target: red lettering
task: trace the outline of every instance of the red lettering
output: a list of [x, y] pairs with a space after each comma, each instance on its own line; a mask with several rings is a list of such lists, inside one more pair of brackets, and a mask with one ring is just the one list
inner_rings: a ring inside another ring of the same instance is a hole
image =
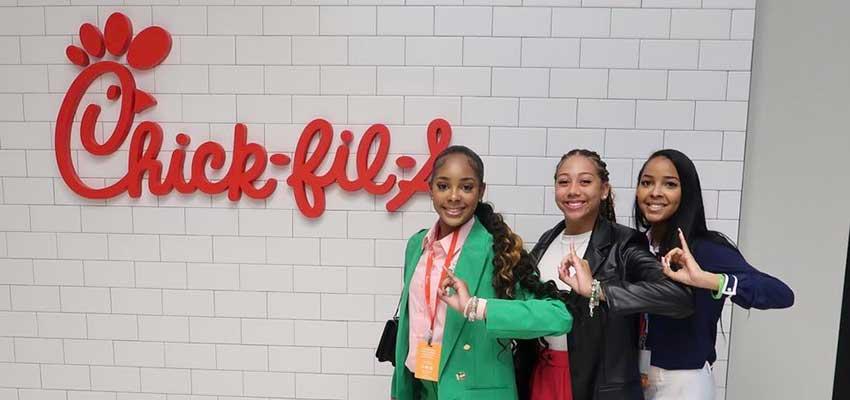
[[206, 168], [208, 164], [213, 170], [219, 170], [223, 168], [226, 157], [224, 148], [220, 144], [209, 141], [202, 144], [196, 151], [192, 161], [190, 184], [191, 187], [196, 188], [207, 194], [218, 194], [227, 190], [227, 183], [226, 179], [216, 182], [211, 182], [206, 175]]
[[99, 77], [111, 73], [117, 76], [125, 95], [121, 100], [120, 114], [113, 132], [104, 144], [96, 143], [94, 127], [101, 108], [94, 104], [89, 104], [83, 114], [80, 133], [84, 148], [92, 154], [101, 156], [115, 153], [126, 138], [133, 123], [133, 98], [131, 94], [135, 92], [135, 81], [129, 70], [120, 64], [109, 61], [101, 61], [83, 70], [72, 83], [61, 104], [56, 123], [55, 136], [55, 152], [58, 168], [63, 179], [71, 190], [83, 197], [94, 199], [104, 199], [118, 196], [126, 190], [126, 177], [112, 185], [102, 188], [92, 188], [81, 180], [73, 163], [71, 148], [71, 133], [75, 116], [81, 100], [92, 83]]
[[409, 180], [403, 180], [398, 183], [399, 193], [386, 203], [386, 209], [389, 211], [395, 211], [410, 199], [415, 193], [428, 191], [428, 179], [432, 170], [435, 157], [446, 148], [448, 147], [451, 140], [452, 133], [450, 124], [445, 119], [435, 119], [429, 124], [427, 132], [427, 138], [430, 156], [426, 162], [414, 177]]
[[[188, 182], [184, 176], [184, 165], [186, 157], [186, 151], [181, 148], [173, 150], [171, 157], [167, 174], [165, 178], [167, 182], [170, 182], [179, 193], [188, 194], [195, 191], [195, 187]], [[189, 136], [181, 132], [176, 139], [179, 146], [188, 146], [190, 142]]]
[[[160, 196], [169, 194], [173, 190], [186, 194], [198, 191], [208, 194], [226, 193], [231, 201], [238, 201], [243, 194], [259, 200], [271, 196], [277, 187], [278, 179], [272, 178], [261, 184], [257, 182], [270, 162], [270, 156], [262, 145], [248, 142], [246, 125], [239, 123], [234, 127], [232, 160], [224, 177], [212, 182], [207, 175], [208, 170], [219, 171], [224, 169], [227, 156], [221, 144], [209, 141], [198, 146], [191, 161], [189, 178], [184, 176], [187, 147], [191, 142], [189, 136], [181, 132], [177, 139], [178, 148], [171, 152], [168, 170], [164, 171], [159, 157], [163, 142], [163, 133], [160, 125], [151, 121], [143, 121], [136, 126], [130, 139], [126, 174], [114, 184], [101, 188], [90, 187], [82, 181], [74, 165], [70, 145], [74, 117], [87, 90], [96, 79], [106, 74], [116, 74], [121, 85], [110, 89], [108, 99], [116, 101], [121, 98], [120, 114], [115, 128], [104, 143], [99, 143], [94, 134], [101, 108], [95, 104], [86, 105], [80, 125], [80, 138], [85, 150], [93, 156], [108, 156], [114, 154], [126, 141], [136, 113], [140, 110], [136, 103], [150, 103], [149, 95], [136, 89], [132, 73], [125, 67], [112, 61], [100, 61], [83, 70], [72, 84], [63, 101], [58, 115], [55, 136], [55, 152], [58, 166], [63, 179], [71, 190], [83, 197], [97, 199], [113, 198], [126, 192], [130, 197], [141, 197], [143, 182], [147, 180], [150, 193]], [[395, 174], [390, 174], [380, 183], [378, 177], [385, 166], [389, 153], [391, 138], [389, 129], [384, 124], [374, 124], [368, 128], [358, 143], [354, 163], [356, 171], [353, 178], [349, 177], [347, 167], [351, 153], [352, 132], [344, 130], [340, 136], [342, 143], [337, 146], [331, 165], [325, 173], [318, 172], [330, 151], [333, 140], [333, 127], [327, 120], [315, 119], [304, 127], [291, 160], [292, 170], [286, 181], [293, 189], [297, 207], [306, 217], [315, 218], [324, 212], [326, 204], [325, 188], [335, 182], [346, 191], [364, 190], [377, 195], [389, 193], [398, 183], [399, 192], [386, 204], [387, 211], [395, 211], [416, 193], [428, 190], [427, 182], [435, 155], [447, 147], [451, 139], [451, 127], [447, 121], [438, 118], [428, 125], [427, 140], [430, 157], [413, 178], [401, 181]], [[273, 165], [281, 167], [290, 163], [289, 156], [276, 154], [271, 156]], [[403, 156], [396, 160], [398, 166], [404, 169], [413, 167], [416, 163], [411, 157]]]
[[[436, 155], [449, 145], [451, 138], [451, 127], [447, 121], [437, 118], [428, 125], [427, 140], [430, 156], [413, 178], [401, 181], [395, 174], [388, 174], [382, 183], [378, 181], [388, 157], [391, 137], [389, 129], [384, 124], [374, 124], [365, 131], [358, 144], [354, 162], [356, 171], [353, 178], [348, 175], [347, 167], [352, 150], [353, 133], [345, 129], [340, 135], [341, 144], [336, 147], [334, 158], [327, 172], [321, 174], [317, 172], [330, 151], [333, 139], [333, 126], [323, 119], [313, 120], [304, 127], [292, 158], [284, 154], [269, 155], [262, 145], [248, 142], [246, 125], [239, 123], [234, 126], [232, 161], [222, 179], [213, 182], [207, 175], [207, 171], [223, 171], [227, 156], [221, 144], [209, 141], [198, 146], [191, 161], [190, 176], [185, 178], [187, 148], [192, 140], [182, 132], [177, 137], [178, 147], [171, 152], [168, 170], [164, 171], [159, 157], [163, 142], [163, 133], [160, 124], [152, 121], [143, 121], [134, 129], [130, 140], [126, 174], [116, 182], [102, 188], [92, 187], [83, 182], [73, 162], [71, 140], [75, 117], [84, 96], [93, 82], [107, 74], [116, 75], [119, 84], [108, 87], [105, 98], [111, 101], [121, 101], [118, 119], [112, 132], [102, 144], [94, 134], [102, 108], [96, 104], [88, 104], [83, 111], [80, 126], [80, 142], [90, 155], [100, 157], [113, 155], [124, 144], [134, 123], [135, 115], [156, 104], [154, 96], [138, 89], [132, 71], [120, 63], [101, 59], [107, 51], [118, 58], [126, 55], [128, 64], [136, 70], [149, 70], [164, 61], [171, 49], [171, 36], [164, 28], [154, 26], [144, 29], [133, 38], [131, 20], [122, 13], [113, 13], [107, 20], [104, 33], [91, 24], [83, 24], [80, 29], [80, 47], [72, 44], [65, 49], [69, 61], [83, 69], [71, 84], [63, 100], [56, 120], [55, 141], [55, 155], [61, 176], [71, 190], [85, 198], [100, 199], [112, 198], [125, 193], [134, 198], [141, 197], [143, 181], [148, 180], [148, 191], [157, 196], [167, 195], [176, 188], [179, 193], [188, 194], [197, 191], [212, 195], [226, 192], [230, 201], [238, 201], [243, 193], [252, 198], [261, 199], [273, 195], [279, 180], [271, 177], [264, 183], [258, 182], [269, 163], [281, 168], [292, 163], [292, 170], [286, 182], [292, 187], [298, 208], [308, 217], [319, 217], [325, 209], [325, 188], [335, 182], [345, 191], [363, 190], [378, 195], [389, 193], [398, 184], [399, 191], [386, 205], [387, 210], [395, 211], [416, 193], [428, 190], [427, 181]], [[412, 169], [416, 163], [411, 156], [400, 156], [395, 161], [400, 169]]]
[[[171, 191], [172, 186], [160, 181], [162, 173], [162, 164], [157, 159], [162, 143], [163, 134], [159, 125], [145, 120], [137, 126], [132, 137], [129, 151], [128, 170], [125, 178], [128, 178], [128, 193], [130, 197], [137, 198], [141, 196], [141, 187], [146, 172], [148, 176], [149, 190], [156, 195], [165, 195]], [[145, 142], [149, 142], [146, 148]]]
[[343, 190], [350, 191], [355, 191], [360, 189], [361, 187], [357, 180], [350, 180], [347, 173], [347, 166], [350, 153], [350, 144], [353, 139], [353, 135], [349, 130], [345, 130], [341, 133], [340, 137], [343, 143], [337, 147], [336, 154], [330, 171], [335, 177], [336, 182]]
[[[259, 199], [269, 197], [277, 186], [277, 181], [273, 178], [268, 180], [261, 188], [254, 187], [254, 181], [261, 176], [265, 169], [268, 161], [266, 149], [255, 143], [247, 143], [247, 127], [240, 123], [235, 125], [234, 140], [234, 154], [230, 169], [224, 180], [229, 183], [228, 198], [232, 201], [239, 200], [242, 192], [253, 198]], [[251, 166], [246, 168], [250, 160]]]
[[[390, 191], [395, 184], [396, 180], [396, 176], [391, 173], [383, 184], [377, 184], [374, 180], [385, 164], [389, 152], [390, 140], [390, 134], [388, 128], [382, 124], [375, 124], [368, 129], [361, 140], [358, 147], [356, 159], [356, 164], [359, 186], [365, 188], [366, 191], [373, 194], [384, 194]], [[370, 164], [369, 161], [369, 151], [376, 140], [378, 141], [378, 147], [375, 158]]]
[[[316, 170], [321, 164], [328, 152], [333, 136], [333, 131], [330, 123], [322, 119], [315, 119], [305, 127], [298, 141], [293, 158], [291, 174], [287, 180], [288, 185], [292, 187], [298, 209], [306, 216], [312, 218], [320, 216], [325, 208], [325, 197], [324, 188], [334, 181], [333, 168], [324, 175], [316, 176]], [[318, 138], [318, 142], [312, 154], [308, 156], [307, 153], [314, 138]], [[312, 205], [307, 196], [308, 189], [313, 200]]]

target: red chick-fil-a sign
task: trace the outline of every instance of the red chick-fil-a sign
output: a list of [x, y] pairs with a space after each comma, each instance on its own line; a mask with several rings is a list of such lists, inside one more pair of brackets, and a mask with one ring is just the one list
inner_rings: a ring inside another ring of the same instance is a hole
[[[318, 217], [325, 211], [325, 188], [335, 183], [347, 191], [365, 190], [373, 194], [386, 194], [397, 186], [399, 191], [386, 204], [387, 211], [395, 211], [416, 193], [428, 190], [427, 179], [432, 169], [434, 157], [449, 145], [452, 133], [450, 124], [442, 119], [434, 119], [427, 127], [427, 142], [430, 156], [411, 179], [402, 179], [391, 173], [379, 183], [376, 178], [383, 168], [389, 155], [390, 131], [384, 124], [372, 124], [360, 139], [355, 152], [356, 178], [349, 178], [346, 168], [350, 156], [353, 133], [342, 131], [331, 167], [321, 175], [317, 171], [330, 152], [334, 137], [332, 124], [323, 119], [315, 119], [304, 127], [292, 158], [285, 154], [269, 154], [261, 144], [247, 142], [247, 126], [239, 123], [234, 126], [233, 149], [229, 167], [221, 179], [211, 180], [207, 175], [207, 169], [223, 171], [227, 155], [222, 145], [213, 141], [205, 142], [196, 147], [191, 160], [187, 160], [187, 149], [192, 140], [182, 132], [176, 136], [177, 147], [171, 154], [167, 171], [158, 159], [163, 141], [162, 129], [158, 123], [144, 120], [134, 128], [130, 141], [126, 174], [116, 182], [104, 187], [91, 187], [81, 180], [73, 162], [71, 144], [73, 122], [83, 97], [94, 81], [112, 73], [120, 84], [108, 87], [106, 97], [112, 101], [121, 101], [119, 115], [113, 131], [102, 144], [95, 138], [95, 127], [102, 108], [96, 104], [88, 104], [83, 113], [80, 125], [80, 138], [84, 149], [96, 157], [114, 154], [124, 143], [138, 114], [156, 104], [154, 97], [138, 88], [131, 70], [118, 62], [102, 60], [90, 64], [90, 57], [102, 58], [107, 51], [114, 56], [126, 55], [127, 63], [136, 70], [150, 70], [165, 60], [171, 50], [171, 35], [159, 26], [147, 27], [134, 36], [130, 19], [122, 13], [114, 13], [107, 19], [103, 33], [94, 25], [87, 23], [80, 27], [81, 48], [74, 45], [67, 46], [66, 55], [71, 62], [83, 68], [69, 88], [63, 100], [57, 117], [55, 135], [55, 156], [61, 176], [70, 189], [82, 197], [94, 199], [109, 199], [125, 193], [134, 198], [141, 196], [143, 183], [147, 178], [149, 192], [155, 195], [165, 195], [174, 190], [186, 194], [198, 191], [208, 194], [226, 193], [231, 201], [239, 200], [242, 194], [258, 199], [270, 197], [277, 187], [278, 179], [270, 178], [261, 183], [259, 179], [269, 163], [277, 167], [291, 166], [291, 172], [285, 182], [292, 187], [298, 209], [307, 217]], [[415, 168], [416, 160], [409, 156], [400, 156], [395, 161], [399, 169]], [[183, 173], [188, 161], [190, 174], [187, 178]], [[376, 153], [370, 156], [372, 147], [376, 145]]]

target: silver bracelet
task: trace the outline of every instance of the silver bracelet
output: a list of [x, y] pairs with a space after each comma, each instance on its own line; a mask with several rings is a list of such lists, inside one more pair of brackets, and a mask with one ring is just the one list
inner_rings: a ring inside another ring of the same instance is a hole
[[599, 303], [599, 295], [601, 288], [600, 282], [596, 278], [592, 282], [589, 303], [589, 317], [593, 317], [594, 308], [598, 307]]

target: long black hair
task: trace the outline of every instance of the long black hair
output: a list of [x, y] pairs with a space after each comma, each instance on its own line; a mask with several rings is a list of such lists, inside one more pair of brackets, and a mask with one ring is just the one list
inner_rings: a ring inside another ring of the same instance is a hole
[[[536, 264], [523, 246], [523, 240], [505, 223], [501, 214], [496, 212], [491, 204], [479, 200], [474, 213], [479, 221], [493, 237], [494, 269], [492, 284], [499, 298], [508, 299], [516, 298], [515, 288], [517, 283], [526, 290], [534, 294], [535, 298], [550, 298], [561, 299], [560, 293], [553, 281], [541, 282], [539, 271]], [[435, 159], [429, 183], [433, 180], [436, 171], [443, 166], [448, 156], [456, 154], [460, 154], [466, 157], [479, 182], [484, 186], [484, 165], [480, 156], [466, 146], [453, 145], [442, 151]]]
[[[737, 251], [737, 247], [726, 236], [721, 233], [707, 228], [700, 180], [695, 166], [691, 159], [681, 152], [673, 149], [663, 149], [655, 152], [645, 161], [638, 175], [638, 186], [648, 163], [655, 158], [663, 157], [669, 160], [674, 166], [679, 176], [681, 192], [681, 198], [678, 209], [665, 221], [661, 222], [664, 227], [654, 232], [662, 232], [662, 237], [652, 239], [659, 243], [659, 254], [665, 254], [670, 250], [677, 247], [681, 247], [676, 228], [681, 229], [689, 245], [693, 250], [697, 239], [709, 240], [729, 247]], [[634, 204], [634, 222], [637, 229], [644, 232], [651, 229], [651, 225], [640, 208], [637, 199]]]

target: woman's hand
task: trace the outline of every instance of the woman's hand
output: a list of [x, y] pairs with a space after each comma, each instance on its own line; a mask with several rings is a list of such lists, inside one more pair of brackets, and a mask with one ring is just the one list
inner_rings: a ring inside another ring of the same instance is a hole
[[438, 297], [451, 308], [462, 314], [464, 312], [464, 308], [471, 297], [466, 283], [461, 279], [455, 276], [453, 272], [447, 269], [447, 276], [440, 284], [438, 291]]
[[[661, 260], [664, 274], [669, 278], [680, 283], [691, 286], [712, 290], [717, 290], [719, 286], [720, 276], [703, 270], [693, 256], [686, 241], [681, 229], [678, 229], [678, 235], [682, 247], [670, 250]], [[681, 266], [678, 270], [674, 271], [670, 266], [674, 264]]]
[[569, 286], [574, 291], [581, 296], [589, 298], [591, 294], [591, 288], [593, 279], [591, 271], [587, 260], [581, 259], [577, 254], [575, 250], [574, 243], [570, 243], [570, 251], [561, 262], [558, 268], [559, 276], [560, 280]]

